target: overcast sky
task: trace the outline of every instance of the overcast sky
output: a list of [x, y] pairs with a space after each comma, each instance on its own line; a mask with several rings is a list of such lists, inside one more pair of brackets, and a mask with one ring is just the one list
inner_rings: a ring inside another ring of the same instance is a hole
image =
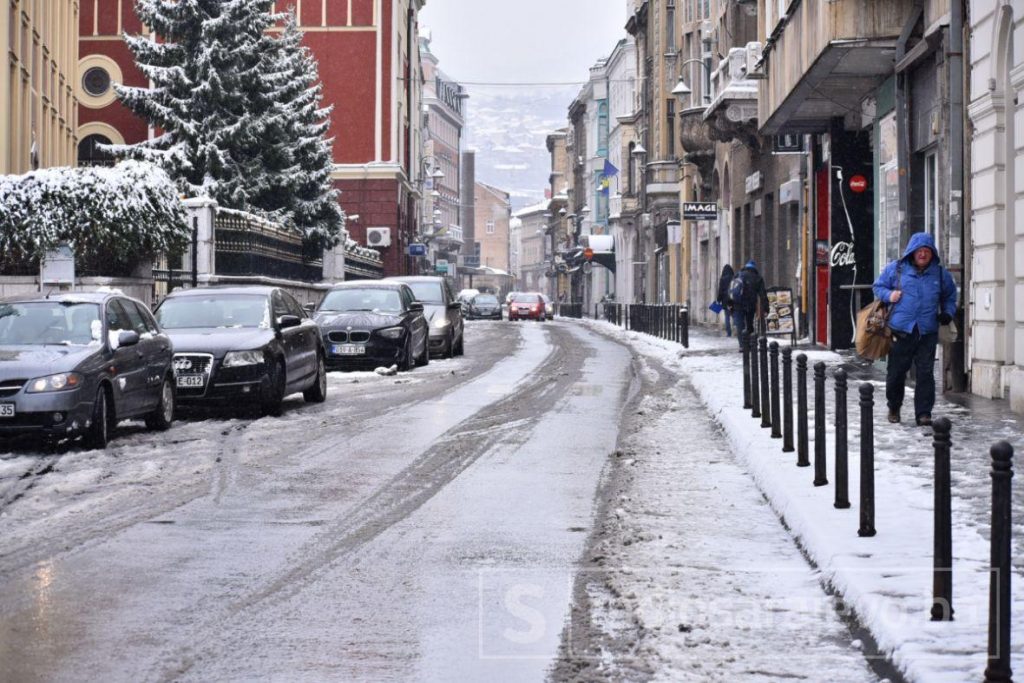
[[428, 0], [420, 15], [420, 29], [429, 29], [432, 35], [431, 51], [439, 58], [439, 67], [455, 82], [524, 82], [585, 81], [589, 75], [589, 68], [598, 58], [608, 56], [618, 41], [626, 35], [624, 28], [627, 17], [627, 0]]

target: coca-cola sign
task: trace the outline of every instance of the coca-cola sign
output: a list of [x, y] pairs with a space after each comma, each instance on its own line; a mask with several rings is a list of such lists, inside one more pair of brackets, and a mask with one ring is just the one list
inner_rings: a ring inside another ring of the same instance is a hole
[[841, 267], [852, 267], [856, 265], [856, 261], [854, 249], [854, 244], [851, 242], [836, 242], [832, 248], [830, 258], [830, 264], [832, 268]]

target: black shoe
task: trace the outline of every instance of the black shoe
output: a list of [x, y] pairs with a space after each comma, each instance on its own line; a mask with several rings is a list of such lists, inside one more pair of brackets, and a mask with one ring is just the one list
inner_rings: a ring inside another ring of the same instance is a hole
[[930, 414], [923, 414], [916, 417], [916, 424], [919, 426], [930, 426], [932, 423], [932, 419]]
[[888, 421], [891, 423], [898, 423], [901, 421], [899, 409], [890, 409], [888, 413]]

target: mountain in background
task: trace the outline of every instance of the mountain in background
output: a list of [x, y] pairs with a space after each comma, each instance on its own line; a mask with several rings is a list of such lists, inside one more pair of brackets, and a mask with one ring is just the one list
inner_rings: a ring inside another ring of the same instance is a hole
[[510, 193], [513, 211], [542, 201], [549, 186], [550, 156], [546, 147], [546, 136], [568, 125], [568, 108], [579, 91], [579, 86], [566, 86], [534, 88], [469, 86], [470, 98], [467, 103], [466, 148], [476, 150], [476, 180]]

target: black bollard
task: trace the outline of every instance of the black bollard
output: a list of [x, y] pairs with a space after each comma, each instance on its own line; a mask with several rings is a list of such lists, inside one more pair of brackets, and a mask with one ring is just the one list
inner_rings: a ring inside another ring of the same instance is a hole
[[783, 452], [794, 452], [793, 442], [792, 367], [792, 347], [787, 346], [782, 349], [783, 385], [783, 404], [782, 408], [783, 420]]
[[834, 372], [836, 405], [835, 418], [835, 483], [836, 481], [834, 507], [840, 509], [846, 509], [851, 506], [848, 494], [848, 430], [847, 407], [847, 377], [844, 369], [840, 368]]
[[771, 381], [771, 438], [782, 438], [782, 422], [780, 412], [779, 360], [779, 343], [773, 340], [769, 345]]
[[767, 428], [771, 427], [770, 403], [769, 396], [770, 391], [769, 380], [768, 357], [767, 351], [768, 347], [767, 337], [761, 336], [758, 340], [758, 357], [759, 361], [760, 389], [761, 428]]
[[751, 389], [750, 393], [751, 407], [751, 413], [752, 417], [757, 418], [761, 417], [761, 413], [759, 383], [759, 366], [757, 354], [757, 338], [753, 334], [751, 330], [744, 331], [748, 336], [749, 344]]
[[951, 513], [950, 437], [951, 423], [947, 418], [941, 417], [933, 421], [933, 443], [935, 458], [933, 590], [933, 604], [931, 610], [931, 621], [953, 621], [952, 592], [952, 546]]
[[808, 396], [807, 389], [807, 356], [802, 353], [797, 356], [796, 362], [797, 366], [797, 450], [798, 456], [797, 467], [810, 467], [809, 452]]
[[688, 307], [684, 307], [682, 311], [682, 318], [683, 322], [682, 327], [682, 344], [685, 348], [689, 349], [689, 311]]
[[751, 384], [750, 343], [750, 338], [747, 331], [740, 332], [740, 341], [742, 357], [743, 371], [743, 409], [752, 409], [751, 394]]
[[1008, 442], [1000, 441], [991, 447], [990, 452], [992, 460], [992, 497], [991, 552], [988, 642], [988, 665], [985, 670], [985, 682], [1012, 681], [1012, 672], [1010, 664], [1011, 634], [1011, 481], [1013, 474], [1012, 464], [1013, 448]]
[[826, 469], [825, 388], [825, 363], [820, 361], [814, 365], [815, 414], [814, 415], [815, 427], [814, 486], [824, 486], [828, 484]]
[[875, 518], [874, 495], [874, 455], [873, 432], [873, 397], [874, 387], [869, 383], [862, 383], [859, 390], [860, 396], [861, 424], [861, 439], [860, 452], [861, 456], [860, 479], [860, 526], [857, 534], [862, 537], [871, 537], [877, 534], [874, 525]]

